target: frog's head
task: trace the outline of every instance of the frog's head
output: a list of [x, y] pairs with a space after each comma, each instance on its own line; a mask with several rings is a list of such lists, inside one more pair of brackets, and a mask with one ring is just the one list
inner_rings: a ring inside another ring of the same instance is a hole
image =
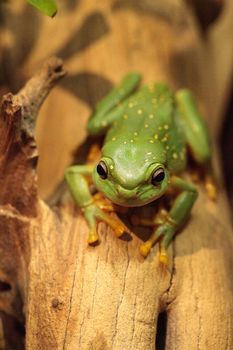
[[162, 196], [167, 190], [169, 179], [169, 174], [166, 168], [166, 158], [163, 146], [160, 142], [151, 143], [147, 142], [140, 143], [128, 143], [123, 145], [115, 143], [113, 148], [112, 143], [107, 143], [103, 149], [103, 155], [101, 159], [94, 170], [93, 179], [97, 189], [101, 192], [114, 203], [122, 206], [131, 207], [142, 206], [151, 202]]

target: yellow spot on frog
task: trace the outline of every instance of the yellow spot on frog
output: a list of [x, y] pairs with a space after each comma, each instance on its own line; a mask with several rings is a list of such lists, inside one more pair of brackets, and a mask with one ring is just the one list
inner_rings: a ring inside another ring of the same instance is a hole
[[147, 124], [143, 125], [146, 127], [144, 128], [148, 128], [149, 125]]
[[113, 136], [112, 141], [115, 141], [116, 139], [116, 137], [114, 137]]
[[158, 134], [155, 134], [154, 137], [157, 141], [158, 138]]
[[166, 123], [164, 126], [165, 131], [166, 129], [167, 131], [169, 127]]
[[149, 140], [150, 143], [154, 143], [154, 140]]
[[102, 121], [101, 125], [104, 126], [106, 126], [107, 125], [106, 121]]
[[178, 157], [177, 153], [173, 153], [172, 155], [173, 159], [177, 159]]
[[152, 115], [151, 113], [149, 116], [150, 119], [153, 119], [154, 117], [153, 113]]
[[129, 102], [128, 107], [131, 108], [134, 106], [133, 102]]
[[166, 136], [165, 135], [161, 141], [163, 142], [166, 142], [168, 140]]
[[134, 135], [137, 136], [139, 134], [136, 132], [134, 132]]
[[111, 170], [114, 169], [113, 165], [110, 165], [110, 168]]
[[123, 117], [124, 119], [128, 119], [128, 115], [126, 113]]
[[166, 149], [167, 150], [169, 150], [169, 146], [167, 144]]
[[160, 126], [159, 125], [158, 130], [162, 130], [162, 126]]
[[152, 153], [153, 152], [148, 152], [147, 155], [151, 155]]
[[127, 144], [127, 141], [124, 141], [124, 144]]
[[142, 114], [142, 110], [140, 109], [138, 109], [137, 112], [140, 116]]
[[133, 143], [134, 141], [135, 140], [131, 139], [130, 142]]

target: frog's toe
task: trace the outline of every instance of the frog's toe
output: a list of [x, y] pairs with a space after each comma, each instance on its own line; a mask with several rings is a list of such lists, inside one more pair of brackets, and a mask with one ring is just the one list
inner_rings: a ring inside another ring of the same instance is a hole
[[146, 258], [148, 255], [152, 247], [152, 242], [148, 241], [144, 242], [140, 247], [139, 250], [141, 255]]
[[206, 191], [209, 198], [210, 199], [214, 201], [216, 200], [217, 196], [217, 189], [215, 185], [210, 181], [207, 181], [205, 185]]
[[117, 237], [121, 237], [122, 236], [126, 233], [130, 234], [130, 232], [124, 224], [119, 221], [120, 222], [115, 222], [113, 226], [113, 229]]
[[159, 257], [159, 261], [162, 265], [167, 266], [168, 266], [169, 261], [167, 251], [165, 249], [161, 249], [160, 252]]
[[88, 236], [88, 240], [87, 240], [89, 245], [96, 245], [99, 241], [99, 237], [97, 233], [98, 232], [92, 231], [90, 231]]
[[103, 217], [102, 215], [102, 220], [110, 226], [118, 238], [119, 237], [123, 236], [126, 233], [130, 235], [131, 235], [131, 233], [130, 231], [124, 224], [117, 216], [115, 217], [111, 216], [111, 217], [104, 215]]

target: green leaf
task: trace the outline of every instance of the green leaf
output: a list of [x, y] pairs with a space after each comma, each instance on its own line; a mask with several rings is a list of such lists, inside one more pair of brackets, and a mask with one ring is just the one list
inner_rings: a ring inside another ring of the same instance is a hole
[[27, 0], [27, 2], [38, 9], [45, 14], [51, 17], [54, 17], [57, 11], [57, 7], [55, 1], [56, 0]]

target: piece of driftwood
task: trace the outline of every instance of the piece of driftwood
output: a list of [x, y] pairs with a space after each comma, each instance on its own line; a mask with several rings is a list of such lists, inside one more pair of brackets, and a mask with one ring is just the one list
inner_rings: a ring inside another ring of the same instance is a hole
[[[26, 349], [96, 349], [153, 350], [157, 342], [157, 349], [231, 349], [233, 345], [233, 283], [232, 279], [233, 263], [233, 240], [228, 210], [223, 188], [219, 184], [219, 194], [216, 203], [209, 201], [201, 185], [199, 198], [188, 223], [169, 248], [169, 265], [166, 271], [160, 268], [156, 246], [146, 260], [141, 257], [138, 250], [141, 240], [136, 234], [131, 241], [118, 240], [105, 224], [99, 224], [101, 244], [95, 248], [87, 246], [87, 225], [70, 197], [63, 197], [53, 209], [38, 197], [36, 165], [38, 155], [34, 134], [36, 117], [41, 104], [52, 87], [64, 74], [61, 61], [55, 57], [46, 63], [17, 95], [8, 94], [3, 97], [0, 121], [0, 255], [0, 310], [22, 323], [26, 322]], [[189, 8], [180, 2], [170, 1], [154, 3], [147, 0], [140, 6], [131, 1], [116, 1], [93, 5], [90, 0], [80, 5], [79, 19], [84, 21], [77, 46], [83, 50], [83, 62], [74, 59], [73, 66], [90, 71], [82, 73], [72, 73], [72, 63], [68, 60], [75, 52], [72, 39], [57, 52], [66, 60], [71, 73], [62, 84], [62, 88], [76, 92], [81, 100], [92, 104], [116, 82], [128, 71], [134, 69], [143, 72], [146, 81], [165, 79], [176, 87], [187, 86], [196, 92], [212, 133], [217, 137], [224, 97], [228, 87], [228, 77], [224, 66], [224, 77], [217, 79], [221, 84], [221, 90], [213, 84], [213, 73], [219, 74], [217, 58], [209, 55], [208, 50], [216, 45], [213, 32], [211, 45], [204, 42]], [[55, 91], [45, 106], [38, 127], [38, 141], [43, 161], [39, 165], [39, 178], [48, 176], [47, 187], [40, 193], [47, 194], [59, 179], [54, 171], [54, 159], [57, 155], [63, 167], [70, 157], [61, 153], [61, 144], [57, 143], [60, 154], [48, 148], [48, 141], [42, 143], [44, 133], [55, 142], [54, 135], [64, 134], [68, 149], [72, 149], [77, 136], [76, 144], [82, 140], [84, 134], [79, 125], [83, 125], [90, 111], [83, 102], [70, 99], [59, 90]], [[73, 36], [76, 20], [71, 14], [57, 19], [59, 24], [69, 23]], [[50, 34], [57, 27], [54, 21], [50, 26]], [[67, 134], [66, 122], [70, 125], [71, 135]], [[48, 155], [47, 162], [42, 156], [46, 151]], [[93, 40], [92, 45], [88, 46], [88, 40]], [[81, 120], [75, 121], [76, 113]], [[73, 127], [78, 123], [77, 131]]]

